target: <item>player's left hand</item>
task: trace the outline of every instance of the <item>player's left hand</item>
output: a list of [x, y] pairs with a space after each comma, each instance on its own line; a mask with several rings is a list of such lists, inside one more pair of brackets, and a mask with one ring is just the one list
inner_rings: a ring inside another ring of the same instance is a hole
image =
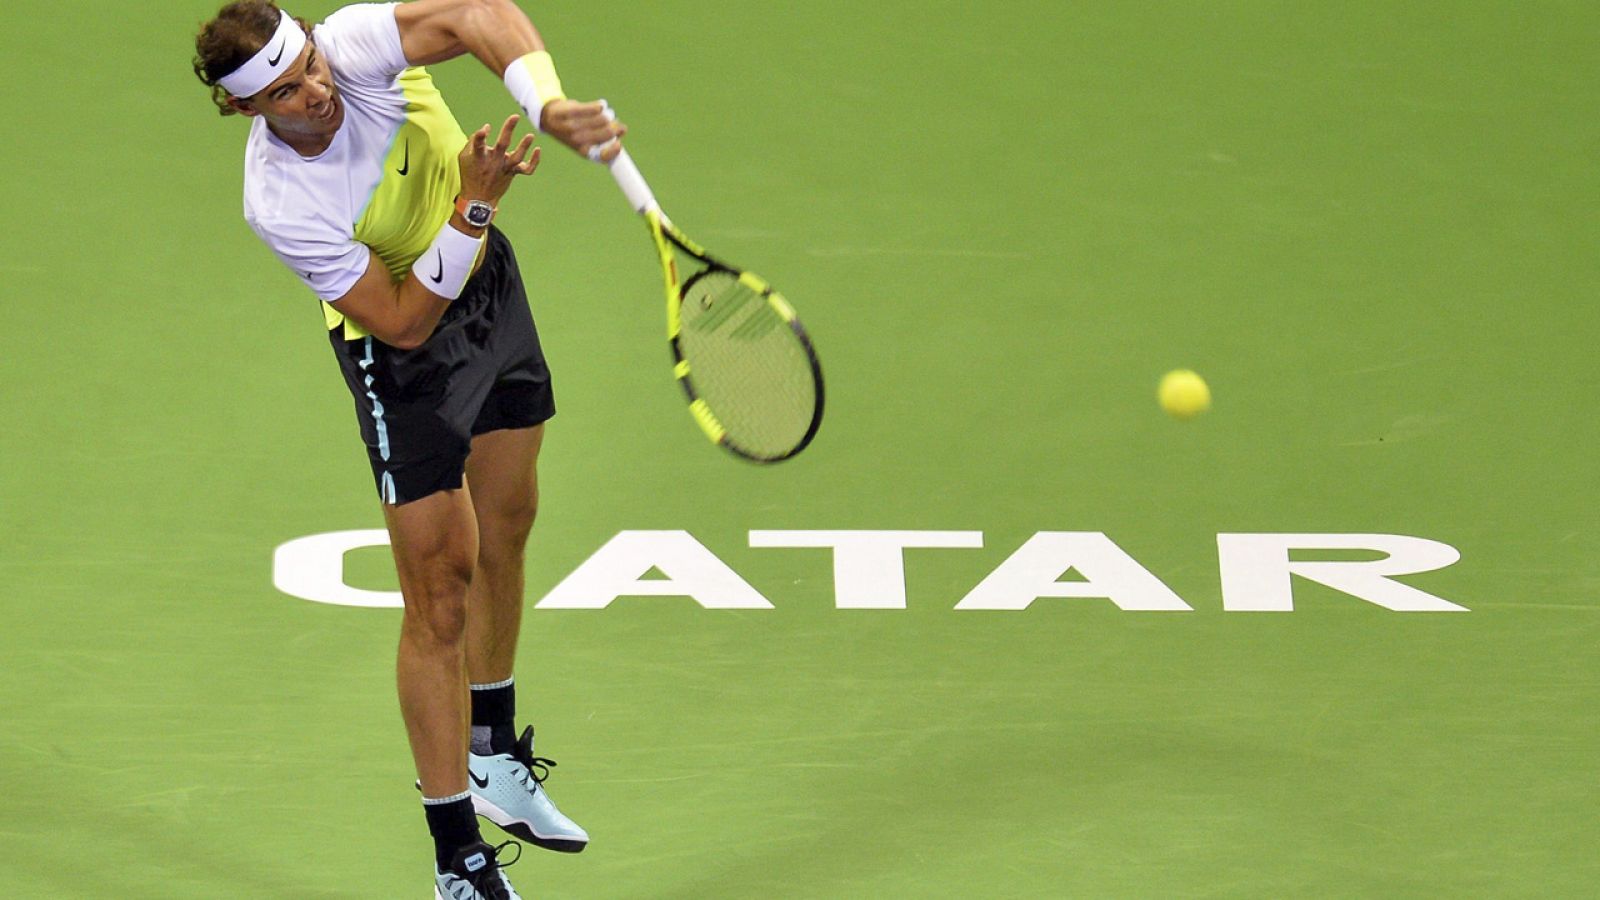
[[605, 101], [580, 102], [568, 99], [558, 99], [546, 104], [541, 115], [542, 130], [566, 145], [579, 154], [597, 162], [608, 163], [622, 151], [621, 138], [627, 131], [626, 124], [616, 120]]
[[537, 168], [540, 158], [540, 149], [533, 145], [534, 135], [525, 135], [513, 153], [511, 145], [516, 126], [522, 117], [513, 114], [506, 119], [493, 146], [487, 142], [492, 128], [486, 123], [472, 135], [457, 157], [460, 174], [460, 196], [470, 200], [482, 200], [496, 206], [517, 176], [532, 174]]

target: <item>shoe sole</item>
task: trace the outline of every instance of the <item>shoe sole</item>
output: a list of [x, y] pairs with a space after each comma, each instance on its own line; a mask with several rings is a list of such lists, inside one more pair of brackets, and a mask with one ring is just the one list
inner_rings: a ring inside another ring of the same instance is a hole
[[[494, 818], [495, 814], [510, 819], [508, 814], [484, 800], [474, 793], [472, 797], [476, 814], [507, 833], [523, 841], [548, 850], [565, 853], [581, 853], [588, 845], [588, 841], [569, 838], [554, 838], [539, 836], [527, 825], [519, 821], [512, 821], [508, 824], [502, 824]], [[436, 900], [446, 900], [438, 894], [436, 887]], [[419, 780], [414, 786], [420, 791], [421, 785]]]
[[588, 845], [588, 840], [580, 840], [569, 837], [552, 837], [539, 835], [527, 824], [519, 820], [515, 820], [507, 813], [473, 793], [472, 798], [476, 814], [507, 833], [523, 841], [548, 850], [565, 853], [581, 853]]

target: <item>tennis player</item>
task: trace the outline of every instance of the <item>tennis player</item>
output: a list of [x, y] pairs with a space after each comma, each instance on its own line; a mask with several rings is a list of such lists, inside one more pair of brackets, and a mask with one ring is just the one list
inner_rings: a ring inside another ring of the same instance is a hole
[[334, 352], [352, 394], [390, 536], [404, 602], [397, 668], [399, 697], [435, 849], [435, 896], [457, 900], [516, 898], [496, 853], [479, 835], [478, 814], [524, 841], [573, 853], [589, 842], [585, 831], [557, 809], [542, 786], [552, 762], [534, 756], [532, 728], [515, 733], [513, 667], [522, 614], [524, 549], [537, 509], [537, 461], [546, 422], [555, 412], [550, 379], [511, 244], [492, 223], [502, 197], [519, 176], [532, 175], [540, 159], [531, 134], [512, 145], [517, 116], [466, 136], [423, 67], [470, 53], [501, 78], [531, 125], [592, 160], [609, 161], [619, 153], [624, 129], [601, 103], [567, 100], [539, 33], [512, 0], [431, 0], [346, 6], [313, 28], [266, 0], [241, 0], [226, 5], [197, 35], [194, 68], [223, 114], [252, 118], [245, 156], [244, 217], [268, 248], [318, 297]]

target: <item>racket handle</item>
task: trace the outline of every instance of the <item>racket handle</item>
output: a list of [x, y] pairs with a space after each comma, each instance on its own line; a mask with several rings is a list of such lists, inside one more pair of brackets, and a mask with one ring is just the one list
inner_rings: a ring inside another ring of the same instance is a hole
[[648, 185], [629, 155], [625, 147], [615, 159], [609, 163], [609, 170], [636, 213], [642, 214], [653, 211], [660, 214], [660, 207]]

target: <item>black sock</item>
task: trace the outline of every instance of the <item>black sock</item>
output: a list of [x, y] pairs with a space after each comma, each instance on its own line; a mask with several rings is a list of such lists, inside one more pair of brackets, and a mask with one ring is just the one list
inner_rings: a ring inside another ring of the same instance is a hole
[[513, 680], [509, 679], [493, 686], [473, 686], [471, 692], [472, 751], [480, 756], [510, 753], [515, 744], [515, 688]]
[[458, 797], [441, 802], [424, 799], [424, 809], [429, 829], [435, 843], [438, 870], [442, 872], [449, 866], [455, 853], [461, 848], [481, 840], [476, 816], [470, 794], [464, 793]]

